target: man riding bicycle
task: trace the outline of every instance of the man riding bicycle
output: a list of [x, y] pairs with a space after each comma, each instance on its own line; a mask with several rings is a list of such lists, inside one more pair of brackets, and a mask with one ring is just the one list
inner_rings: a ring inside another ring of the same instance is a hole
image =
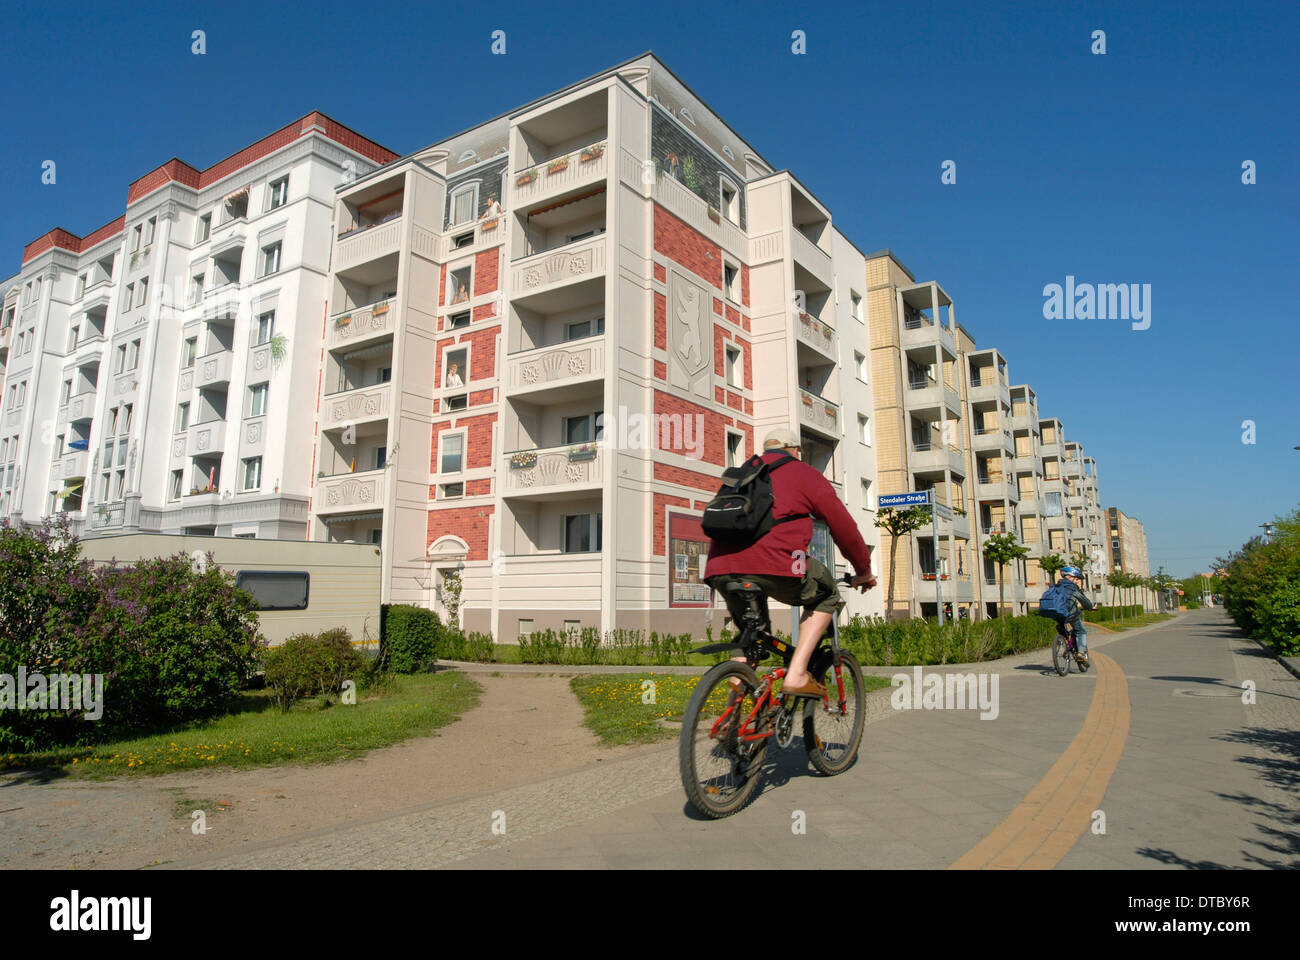
[[1083, 575], [1079, 567], [1066, 566], [1061, 569], [1061, 580], [1046, 591], [1040, 603], [1040, 613], [1057, 621], [1058, 626], [1068, 623], [1073, 630], [1077, 649], [1076, 657], [1081, 666], [1086, 668], [1089, 663], [1082, 610], [1091, 610], [1097, 608], [1081, 587]]
[[870, 553], [855, 523], [828, 480], [813, 467], [799, 460], [800, 441], [792, 430], [779, 427], [764, 439], [762, 461], [770, 466], [773, 526], [760, 538], [746, 545], [712, 538], [704, 580], [715, 590], [721, 591], [734, 623], [740, 624], [748, 602], [727, 589], [727, 584], [745, 582], [756, 584], [769, 598], [804, 609], [796, 648], [784, 680], [783, 693], [822, 697], [826, 688], [808, 673], [809, 659], [843, 603], [830, 569], [807, 554], [813, 531], [812, 517], [825, 521], [834, 540], [857, 571], [851, 585], [865, 591], [877, 583], [870, 570]]

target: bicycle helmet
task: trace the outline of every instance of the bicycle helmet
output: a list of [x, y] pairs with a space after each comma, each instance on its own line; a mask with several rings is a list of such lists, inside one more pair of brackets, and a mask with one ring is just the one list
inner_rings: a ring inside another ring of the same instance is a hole
[[1065, 576], [1082, 577], [1082, 572], [1078, 567], [1070, 565], [1061, 568], [1061, 574]]

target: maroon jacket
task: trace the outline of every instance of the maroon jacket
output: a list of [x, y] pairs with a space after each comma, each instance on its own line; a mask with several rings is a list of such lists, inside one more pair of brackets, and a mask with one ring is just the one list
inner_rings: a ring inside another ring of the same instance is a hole
[[[775, 519], [798, 514], [810, 514], [828, 524], [833, 540], [852, 564], [858, 576], [871, 576], [869, 551], [855, 523], [828, 480], [809, 464], [798, 460], [786, 464], [770, 473], [774, 501], [772, 514]], [[794, 572], [795, 550], [806, 556], [813, 532], [813, 520], [805, 518], [775, 525], [765, 536], [749, 546], [739, 547], [716, 540], [711, 542], [705, 576], [728, 574], [777, 576], [799, 576]], [[770, 451], [763, 454], [764, 461], [770, 463], [785, 455], [784, 451]]]

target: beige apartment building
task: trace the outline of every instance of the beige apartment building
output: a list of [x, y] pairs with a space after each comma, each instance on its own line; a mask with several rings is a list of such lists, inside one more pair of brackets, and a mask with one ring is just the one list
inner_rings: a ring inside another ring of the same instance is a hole
[[1109, 535], [1109, 555], [1110, 565], [1107, 569], [1145, 577], [1150, 575], [1146, 539], [1143, 524], [1135, 518], [1128, 516], [1116, 507], [1110, 507], [1107, 511], [1107, 524]]

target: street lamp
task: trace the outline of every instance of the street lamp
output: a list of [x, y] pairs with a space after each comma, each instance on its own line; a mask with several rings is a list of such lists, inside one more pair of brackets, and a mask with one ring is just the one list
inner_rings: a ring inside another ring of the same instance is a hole
[[1271, 539], [1273, 534], [1274, 524], [1270, 522], [1258, 525], [1261, 528], [1265, 530], [1265, 534], [1267, 541], [1271, 543]]

